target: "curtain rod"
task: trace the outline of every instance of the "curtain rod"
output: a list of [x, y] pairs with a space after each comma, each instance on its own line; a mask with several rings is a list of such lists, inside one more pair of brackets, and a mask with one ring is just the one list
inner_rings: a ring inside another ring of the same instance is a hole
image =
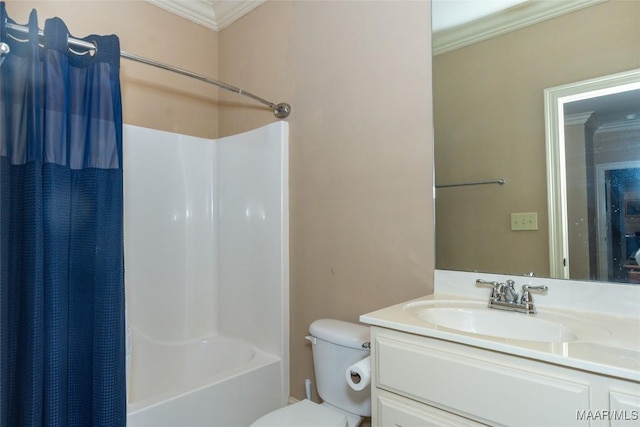
[[488, 181], [482, 181], [463, 183], [454, 184], [436, 185], [435, 188], [457, 187], [462, 186], [484, 185], [485, 184], [498, 184], [502, 185], [506, 183], [505, 179], [500, 178], [500, 179]]
[[[225, 90], [249, 97], [269, 107], [277, 118], [282, 119], [288, 117], [291, 111], [291, 106], [287, 103], [283, 103], [275, 104], [247, 91], [214, 79], [186, 70], [153, 60], [123, 51], [121, 49], [120, 55], [121, 57], [141, 63], [196, 79], [219, 87]], [[70, 37], [68, 37], [68, 45], [89, 49], [97, 49], [97, 46], [93, 43]], [[5, 28], [28, 34], [30, 29], [27, 27], [7, 22]], [[8, 46], [0, 48], [0, 55], [5, 55], [9, 50]], [[43, 30], [38, 30], [39, 35], [43, 36]]]

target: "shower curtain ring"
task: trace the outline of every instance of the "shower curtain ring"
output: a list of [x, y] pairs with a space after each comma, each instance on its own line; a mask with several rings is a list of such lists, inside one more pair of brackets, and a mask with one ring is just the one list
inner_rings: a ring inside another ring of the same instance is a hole
[[0, 66], [4, 60], [6, 55], [10, 52], [10, 48], [9, 45], [3, 42], [0, 42]]

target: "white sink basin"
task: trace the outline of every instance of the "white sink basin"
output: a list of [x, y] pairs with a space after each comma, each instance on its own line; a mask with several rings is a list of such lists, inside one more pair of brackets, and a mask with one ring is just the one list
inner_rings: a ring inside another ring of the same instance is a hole
[[530, 315], [484, 308], [442, 307], [435, 307], [421, 310], [416, 313], [419, 318], [432, 324], [459, 331], [509, 339], [548, 342], [566, 342], [578, 340], [578, 336], [575, 330], [569, 326], [555, 321], [542, 319], [536, 315]]

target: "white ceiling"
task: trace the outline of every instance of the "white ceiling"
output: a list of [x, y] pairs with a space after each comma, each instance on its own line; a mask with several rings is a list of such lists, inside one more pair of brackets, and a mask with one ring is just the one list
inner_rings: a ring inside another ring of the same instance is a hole
[[479, 19], [531, 0], [436, 0], [432, 0], [432, 31], [436, 32], [468, 23], [475, 20]]

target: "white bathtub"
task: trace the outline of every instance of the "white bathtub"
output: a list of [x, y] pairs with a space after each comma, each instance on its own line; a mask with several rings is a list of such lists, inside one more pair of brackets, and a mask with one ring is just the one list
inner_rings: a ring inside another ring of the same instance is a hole
[[278, 358], [257, 350], [243, 340], [218, 337], [212, 337], [184, 343], [163, 343], [152, 340], [134, 330], [127, 418], [129, 427], [151, 426], [156, 427], [245, 427], [261, 416], [283, 405], [281, 395], [282, 361]]

